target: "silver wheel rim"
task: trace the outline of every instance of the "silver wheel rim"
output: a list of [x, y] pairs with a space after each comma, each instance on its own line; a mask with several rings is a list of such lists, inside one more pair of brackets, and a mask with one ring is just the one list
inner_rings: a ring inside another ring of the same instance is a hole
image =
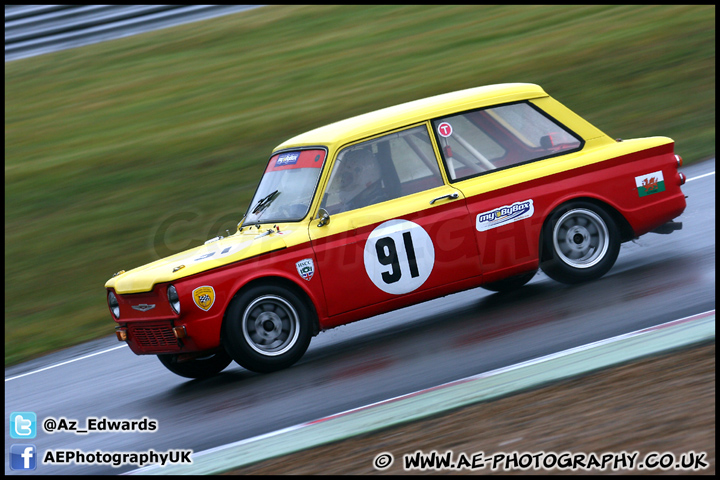
[[294, 307], [287, 301], [279, 296], [271, 295], [264, 295], [253, 300], [245, 310], [242, 319], [242, 331], [247, 344], [255, 351], [265, 356], [277, 356], [286, 352], [294, 346], [299, 335], [299, 316]]
[[564, 213], [556, 223], [553, 232], [553, 241], [555, 252], [562, 261], [572, 267], [583, 269], [592, 267], [604, 258], [609, 248], [609, 233], [606, 225], [602, 218], [593, 211], [585, 209], [574, 209]]

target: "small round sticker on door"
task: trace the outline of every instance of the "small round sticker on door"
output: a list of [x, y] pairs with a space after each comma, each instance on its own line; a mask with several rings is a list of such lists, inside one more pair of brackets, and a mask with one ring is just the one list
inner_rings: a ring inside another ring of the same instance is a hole
[[434, 248], [431, 237], [421, 226], [411, 221], [395, 219], [383, 223], [374, 229], [367, 239], [364, 250], [364, 260], [366, 272], [371, 280], [377, 287], [385, 292], [396, 295], [403, 294], [413, 291], [422, 286], [429, 276], [433, 269], [435, 256]]
[[437, 130], [438, 128], [438, 133], [443, 137], [448, 137], [452, 134], [453, 130], [451, 125], [447, 122], [442, 122], [442, 123], [438, 125]]

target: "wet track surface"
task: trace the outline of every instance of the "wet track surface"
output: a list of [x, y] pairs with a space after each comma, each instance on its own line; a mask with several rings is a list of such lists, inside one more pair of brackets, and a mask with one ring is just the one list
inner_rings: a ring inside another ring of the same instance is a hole
[[[314, 338], [306, 355], [291, 369], [263, 376], [249, 372], [234, 364], [216, 378], [192, 382], [168, 372], [155, 357], [138, 357], [117, 342], [113, 336], [5, 370], [5, 422], [13, 411], [35, 411], [39, 423], [47, 417], [75, 419], [84, 427], [87, 416], [115, 419], [157, 419], [159, 427], [155, 433], [45, 434], [39, 426], [38, 438], [28, 441], [13, 440], [5, 430], [6, 452], [12, 443], [34, 443], [41, 456], [49, 449], [77, 449], [85, 451], [163, 451], [172, 448], [200, 451], [428, 387], [715, 308], [715, 175], [694, 179], [715, 170], [714, 160], [681, 169], [691, 180], [682, 188], [688, 197], [688, 208], [680, 218], [684, 229], [669, 235], [649, 234], [622, 246], [616, 265], [605, 277], [589, 284], [568, 286], [556, 283], [540, 272], [523, 290], [503, 295], [475, 289], [379, 316], [325, 332]], [[35, 474], [115, 474], [135, 469], [93, 465], [38, 465]], [[5, 474], [19, 473], [10, 471], [6, 454]]]

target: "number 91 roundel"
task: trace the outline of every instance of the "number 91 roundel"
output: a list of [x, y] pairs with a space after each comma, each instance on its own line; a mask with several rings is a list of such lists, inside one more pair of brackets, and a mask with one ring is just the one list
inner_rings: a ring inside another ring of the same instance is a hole
[[366, 271], [369, 277], [378, 288], [390, 294], [404, 294], [417, 289], [427, 280], [433, 268], [435, 256], [434, 247], [430, 236], [421, 226], [411, 221], [395, 219], [382, 223], [373, 230], [367, 239], [364, 250], [364, 262]]

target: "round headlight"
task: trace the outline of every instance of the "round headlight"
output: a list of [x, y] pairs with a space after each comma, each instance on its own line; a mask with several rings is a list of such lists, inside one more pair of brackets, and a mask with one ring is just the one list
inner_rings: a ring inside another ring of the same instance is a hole
[[167, 296], [171, 306], [177, 315], [180, 313], [180, 304], [178, 295], [176, 289], [173, 285], [170, 285], [167, 290]]
[[119, 304], [115, 295], [114, 292], [110, 291], [108, 295], [108, 304], [112, 313], [115, 318], [119, 319], [120, 315]]

